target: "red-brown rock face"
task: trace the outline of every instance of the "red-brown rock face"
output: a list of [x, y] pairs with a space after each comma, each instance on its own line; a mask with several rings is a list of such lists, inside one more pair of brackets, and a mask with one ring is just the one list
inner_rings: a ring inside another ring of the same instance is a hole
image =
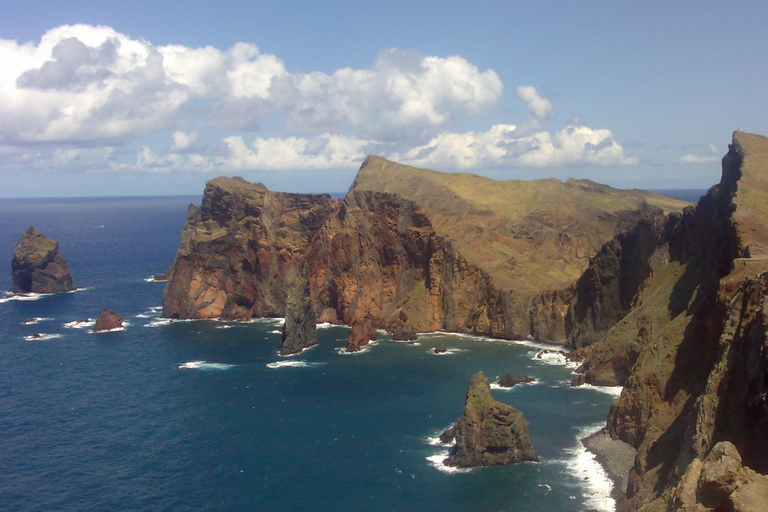
[[297, 262], [306, 251], [309, 238], [336, 207], [336, 202], [326, 195], [307, 195], [270, 192], [263, 185], [246, 183], [243, 179], [216, 178], [207, 184], [201, 208], [191, 206], [178, 253], [171, 269], [163, 298], [164, 316], [172, 318], [239, 318], [284, 316], [287, 290], [286, 284], [294, 275]]
[[[338, 203], [327, 196], [275, 193], [240, 179], [218, 178], [208, 182], [201, 207], [191, 207], [178, 254], [170, 270], [164, 296], [164, 316], [174, 318], [240, 318], [285, 315], [286, 294], [300, 259], [309, 266], [310, 293], [318, 321], [356, 325], [369, 316], [373, 327], [404, 332], [446, 330], [511, 338], [533, 336], [543, 339], [565, 341], [565, 321], [576, 277], [587, 265], [589, 256], [622, 227], [634, 225], [646, 211], [662, 211], [645, 203], [653, 200], [663, 207], [677, 207], [681, 203], [644, 193], [632, 193], [581, 181], [497, 182], [469, 175], [450, 175], [401, 166], [377, 157], [368, 157], [347, 196]], [[350, 341], [350, 347], [364, 340]]]

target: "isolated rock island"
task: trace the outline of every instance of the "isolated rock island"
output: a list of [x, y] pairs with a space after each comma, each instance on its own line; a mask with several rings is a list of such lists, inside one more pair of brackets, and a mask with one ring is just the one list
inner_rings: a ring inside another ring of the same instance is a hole
[[16, 246], [11, 264], [12, 272], [12, 293], [55, 293], [66, 292], [74, 290], [73, 279], [68, 269], [66, 259], [58, 252], [59, 244], [36, 231], [32, 226], [23, 233]]
[[449, 443], [455, 440], [456, 444], [444, 462], [447, 465], [466, 468], [470, 467], [503, 465], [538, 460], [530, 440], [528, 424], [522, 412], [513, 407], [494, 400], [491, 395], [490, 382], [481, 371], [471, 378], [467, 391], [464, 412], [455, 425], [440, 436], [441, 443]]

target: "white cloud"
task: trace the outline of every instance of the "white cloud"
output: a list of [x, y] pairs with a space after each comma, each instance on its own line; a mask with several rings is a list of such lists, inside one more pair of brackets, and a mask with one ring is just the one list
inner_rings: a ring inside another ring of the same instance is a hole
[[[443, 169], [467, 169], [588, 165], [632, 165], [637, 159], [627, 156], [608, 129], [592, 129], [580, 123], [552, 133], [545, 126], [556, 118], [553, 104], [532, 86], [520, 86], [515, 91], [530, 113], [520, 125], [499, 124], [484, 132], [452, 132], [462, 119], [488, 113], [499, 103], [505, 88], [494, 70], [482, 71], [461, 56], [437, 57], [399, 49], [384, 49], [369, 69], [342, 68], [332, 72], [291, 73], [279, 57], [261, 52], [255, 44], [239, 43], [224, 51], [213, 47], [191, 48], [180, 45], [155, 46], [145, 40], [135, 39], [105, 26], [74, 25], [52, 28], [35, 44], [0, 39], [0, 148], [4, 170], [35, 169], [53, 171], [120, 172], [200, 172], [224, 174], [250, 170], [335, 169], [357, 167], [367, 153], [376, 153], [412, 164]], [[208, 141], [213, 130], [222, 131], [220, 147], [211, 151], [199, 144], [202, 135]], [[153, 136], [172, 141], [165, 153]], [[269, 126], [259, 138], [247, 134]]]
[[173, 143], [170, 149], [171, 152], [179, 152], [188, 150], [195, 144], [196, 144], [199, 138], [199, 132], [195, 131], [189, 132], [177, 131], [172, 134]]
[[393, 155], [395, 159], [416, 166], [452, 169], [509, 168], [518, 167], [537, 168], [587, 165], [602, 166], [612, 166], [635, 165], [639, 160], [625, 155], [622, 147], [614, 140], [611, 131], [603, 129], [596, 130], [583, 126], [570, 126], [553, 134], [543, 131], [528, 135], [519, 135], [519, 131], [515, 125], [496, 125], [486, 132], [471, 132], [463, 134], [447, 133], [437, 136], [426, 145], [413, 148], [406, 153]]
[[718, 163], [720, 162], [722, 157], [718, 154], [717, 149], [714, 145], [710, 144], [703, 148], [699, 148], [695, 153], [688, 153], [683, 155], [678, 159], [678, 163], [685, 164], [691, 164], [700, 165]]

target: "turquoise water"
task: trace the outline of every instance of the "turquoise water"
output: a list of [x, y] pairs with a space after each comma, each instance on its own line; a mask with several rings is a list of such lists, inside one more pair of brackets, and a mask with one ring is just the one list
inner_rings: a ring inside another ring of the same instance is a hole
[[[391, 342], [386, 336], [361, 354], [344, 354], [345, 327], [320, 328], [318, 346], [290, 359], [277, 357], [279, 319], [234, 323], [208, 321], [170, 322], [158, 318], [163, 285], [145, 281], [171, 264], [190, 198], [124, 198], [118, 199], [0, 200], [0, 261], [7, 261], [6, 272], [0, 272], [0, 289], [10, 289], [10, 260], [18, 237], [30, 225], [58, 241], [80, 291], [28, 300], [0, 299], [0, 510], [146, 510], [438, 510], [581, 511], [588, 508], [611, 509], [603, 479], [581, 452], [577, 438], [604, 422], [612, 396], [596, 389], [570, 387], [571, 371], [556, 357], [536, 360], [537, 346], [444, 334], [424, 334], [415, 344]], [[481, 369], [491, 380], [507, 371], [537, 377], [537, 383], [494, 393], [494, 397], [524, 411], [541, 462], [451, 473], [437, 463], [448, 449], [429, 442], [461, 414], [468, 379]], [[121, 313], [128, 324], [123, 331], [91, 335], [88, 328], [103, 306]], [[451, 349], [447, 355], [435, 355], [431, 349], [442, 340]], [[27, 340], [38, 332], [44, 339]]]

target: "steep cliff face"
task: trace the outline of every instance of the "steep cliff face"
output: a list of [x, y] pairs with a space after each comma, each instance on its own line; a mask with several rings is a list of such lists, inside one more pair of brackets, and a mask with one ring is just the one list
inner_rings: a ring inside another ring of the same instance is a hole
[[239, 318], [284, 316], [288, 285], [295, 276], [297, 262], [306, 251], [310, 237], [336, 208], [338, 204], [327, 195], [288, 194], [268, 191], [262, 184], [251, 184], [239, 178], [217, 178], [207, 183], [201, 207], [190, 206], [187, 222], [182, 233], [180, 247], [169, 273], [163, 297], [163, 316], [173, 318]]
[[[621, 191], [585, 181], [498, 182], [466, 174], [448, 174], [402, 166], [378, 157], [367, 158], [346, 197], [338, 203], [325, 196], [274, 193], [238, 179], [216, 178], [207, 185], [201, 208], [191, 207], [178, 255], [172, 267], [164, 296], [164, 316], [185, 318], [281, 316], [285, 313], [285, 291], [292, 281], [299, 258], [309, 265], [310, 292], [318, 320], [402, 332], [448, 330], [510, 338], [533, 337], [549, 340], [565, 341], [567, 312], [575, 291], [575, 281], [602, 244], [648, 215], [682, 208], [685, 203], [640, 191]], [[366, 341], [363, 334], [350, 339], [350, 349]]]
[[[592, 287], [580, 287], [582, 307], [571, 310], [574, 320], [573, 339], [578, 341], [580, 335], [604, 333], [599, 342], [586, 349], [581, 381], [624, 384], [622, 396], [613, 404], [608, 421], [608, 432], [639, 450], [619, 510], [734, 510], [732, 501], [714, 506], [708, 497], [706, 478], [700, 468], [718, 441], [732, 442], [749, 472], [768, 473], [768, 323], [765, 300], [768, 287], [768, 139], [736, 131], [728, 154], [723, 160], [723, 179], [692, 209], [652, 230], [632, 260], [621, 261], [627, 239], [609, 244], [585, 274], [602, 274], [601, 264], [612, 270], [613, 276], [590, 281]], [[616, 276], [637, 276], [630, 280], [637, 291], [626, 314]], [[612, 319], [622, 317], [611, 326]]]

